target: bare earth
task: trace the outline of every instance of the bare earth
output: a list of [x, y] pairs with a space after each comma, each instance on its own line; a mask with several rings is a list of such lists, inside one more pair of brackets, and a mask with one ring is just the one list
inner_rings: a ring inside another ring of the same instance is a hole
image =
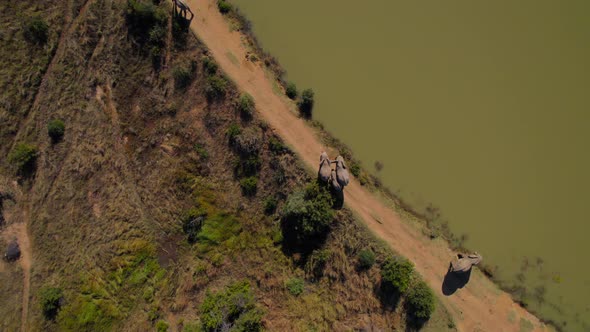
[[[516, 304], [507, 293], [500, 291], [498, 287], [480, 273], [473, 273], [468, 284], [450, 296], [443, 295], [441, 286], [450, 261], [454, 255], [445, 243], [428, 239], [415, 227], [402, 220], [398, 214], [388, 207], [375, 195], [365, 189], [354, 179], [345, 190], [346, 205], [357, 214], [375, 234], [390, 245], [392, 249], [411, 260], [415, 265], [416, 269], [437, 294], [453, 317], [457, 326], [460, 331], [520, 331], [522, 326], [531, 324], [534, 331], [545, 331], [550, 330], [537, 318]], [[225, 73], [235, 82], [239, 89], [248, 93], [254, 98], [257, 109], [274, 130], [285, 140], [307, 165], [315, 170], [319, 164], [320, 151], [327, 150], [331, 158], [335, 157], [334, 152], [323, 145], [310, 127], [293, 113], [294, 104], [284, 96], [277, 94], [272, 77], [267, 75], [261, 65], [249, 61], [246, 57], [248, 50], [241, 34], [231, 29], [229, 24], [217, 10], [216, 1], [210, 0], [187, 0], [186, 2], [196, 15], [190, 27], [206, 45]]]

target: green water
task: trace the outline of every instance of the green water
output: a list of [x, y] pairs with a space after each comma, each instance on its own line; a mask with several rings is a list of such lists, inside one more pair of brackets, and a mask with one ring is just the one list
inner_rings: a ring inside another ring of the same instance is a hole
[[356, 154], [370, 170], [377, 159], [385, 165], [379, 175], [385, 184], [417, 208], [423, 208], [430, 202], [439, 208], [455, 234], [467, 234], [467, 247], [480, 251], [489, 264], [499, 265], [499, 276], [509, 284], [526, 286], [530, 306], [545, 317], [567, 325], [566, 331], [590, 331], [590, 266], [586, 257], [590, 250], [588, 206], [590, 183], [590, 1], [467, 1], [402, 1], [234, 0], [250, 20], [264, 48], [276, 56], [299, 87], [312, 87], [316, 93], [315, 116], [333, 133], [352, 147]]

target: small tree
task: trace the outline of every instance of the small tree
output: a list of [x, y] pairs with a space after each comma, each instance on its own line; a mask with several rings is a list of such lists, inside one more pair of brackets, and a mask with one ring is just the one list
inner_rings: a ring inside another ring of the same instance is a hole
[[207, 98], [211, 101], [216, 100], [222, 99], [225, 95], [227, 87], [227, 83], [225, 79], [221, 77], [216, 75], [211, 76], [207, 77], [207, 82], [205, 90]]
[[412, 263], [406, 260], [388, 259], [382, 268], [381, 274], [382, 276], [382, 282], [385, 287], [390, 289], [399, 293], [405, 293], [409, 287], [410, 283], [412, 277], [413, 267]]
[[242, 190], [242, 193], [246, 196], [253, 196], [256, 194], [257, 188], [258, 179], [254, 176], [250, 176], [250, 177], [245, 178], [240, 181], [240, 185]]
[[374, 265], [375, 261], [375, 255], [372, 251], [367, 249], [368, 250], [363, 250], [359, 253], [358, 257], [359, 265], [360, 268], [365, 270], [370, 268]]
[[224, 0], [218, 0], [217, 4], [218, 6], [219, 11], [223, 14], [225, 14], [229, 13], [232, 9], [232, 8], [231, 4], [230, 4]]
[[65, 132], [65, 126], [63, 122], [63, 121], [57, 119], [50, 121], [48, 124], [48, 134], [54, 143], [58, 142], [62, 139]]
[[296, 99], [298, 92], [295, 83], [291, 82], [288, 82], [286, 88], [286, 95], [291, 99]]
[[247, 118], [248, 119], [252, 118], [253, 114], [255, 110], [255, 104], [253, 99], [251, 95], [247, 93], [243, 93], [240, 97], [237, 104], [237, 108], [243, 118]]
[[314, 105], [314, 93], [312, 89], [307, 89], [302, 92], [301, 99], [298, 104], [300, 112], [307, 118], [311, 118], [312, 116], [312, 112]]
[[428, 285], [423, 281], [418, 281], [413, 287], [409, 289], [406, 299], [406, 304], [409, 315], [416, 319], [420, 321], [428, 320], [434, 311], [435, 307], [435, 300], [432, 291]]
[[60, 308], [60, 302], [63, 296], [63, 291], [59, 288], [48, 287], [41, 289], [40, 296], [40, 303], [43, 314], [47, 320], [51, 320], [55, 319]]
[[36, 16], [28, 19], [25, 24], [23, 33], [26, 40], [31, 43], [41, 45], [46, 43], [48, 39], [48, 35], [49, 25], [40, 17]]
[[11, 152], [8, 157], [8, 161], [16, 168], [17, 172], [23, 175], [27, 175], [31, 173], [34, 169], [37, 156], [37, 150], [34, 146], [24, 143], [18, 143], [15, 147]]

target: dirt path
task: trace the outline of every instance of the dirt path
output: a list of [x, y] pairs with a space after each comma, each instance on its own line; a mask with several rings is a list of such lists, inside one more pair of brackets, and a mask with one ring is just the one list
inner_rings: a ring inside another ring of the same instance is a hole
[[[415, 264], [416, 269], [433, 289], [453, 316], [459, 331], [520, 331], [522, 326], [532, 324], [534, 331], [548, 330], [538, 319], [515, 303], [509, 296], [480, 273], [473, 273], [469, 282], [466, 286], [450, 296], [445, 296], [442, 292], [442, 285], [449, 262], [453, 254], [446, 244], [428, 239], [418, 230], [404, 221], [377, 197], [361, 187], [357, 180], [353, 180], [345, 191], [346, 205], [356, 213], [374, 233], [390, 245], [392, 249], [411, 260]], [[326, 148], [319, 140], [311, 129], [291, 111], [294, 107], [292, 102], [274, 92], [272, 79], [269, 79], [260, 65], [249, 62], [246, 58], [247, 49], [239, 33], [231, 30], [229, 25], [218, 11], [214, 0], [186, 0], [196, 15], [190, 27], [207, 46], [223, 70], [237, 85], [240, 89], [252, 95], [262, 116], [279, 135], [295, 150], [308, 166], [315, 170], [318, 166], [320, 152]]]
[[[21, 324], [21, 330], [22, 332], [26, 331], [26, 326], [28, 314], [30, 291], [30, 284], [32, 261], [32, 252], [31, 243], [28, 234], [26, 221], [11, 224], [3, 231], [3, 236], [6, 242], [12, 241], [15, 237], [19, 245], [21, 251], [21, 255], [18, 262], [23, 271], [23, 286], [22, 301]], [[23, 211], [23, 218], [26, 220], [26, 213]]]

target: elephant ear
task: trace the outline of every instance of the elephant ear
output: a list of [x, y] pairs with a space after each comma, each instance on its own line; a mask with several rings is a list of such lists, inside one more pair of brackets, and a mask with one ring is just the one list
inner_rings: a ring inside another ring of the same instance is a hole
[[347, 166], [344, 160], [342, 160], [342, 165], [344, 169], [347, 169]]

